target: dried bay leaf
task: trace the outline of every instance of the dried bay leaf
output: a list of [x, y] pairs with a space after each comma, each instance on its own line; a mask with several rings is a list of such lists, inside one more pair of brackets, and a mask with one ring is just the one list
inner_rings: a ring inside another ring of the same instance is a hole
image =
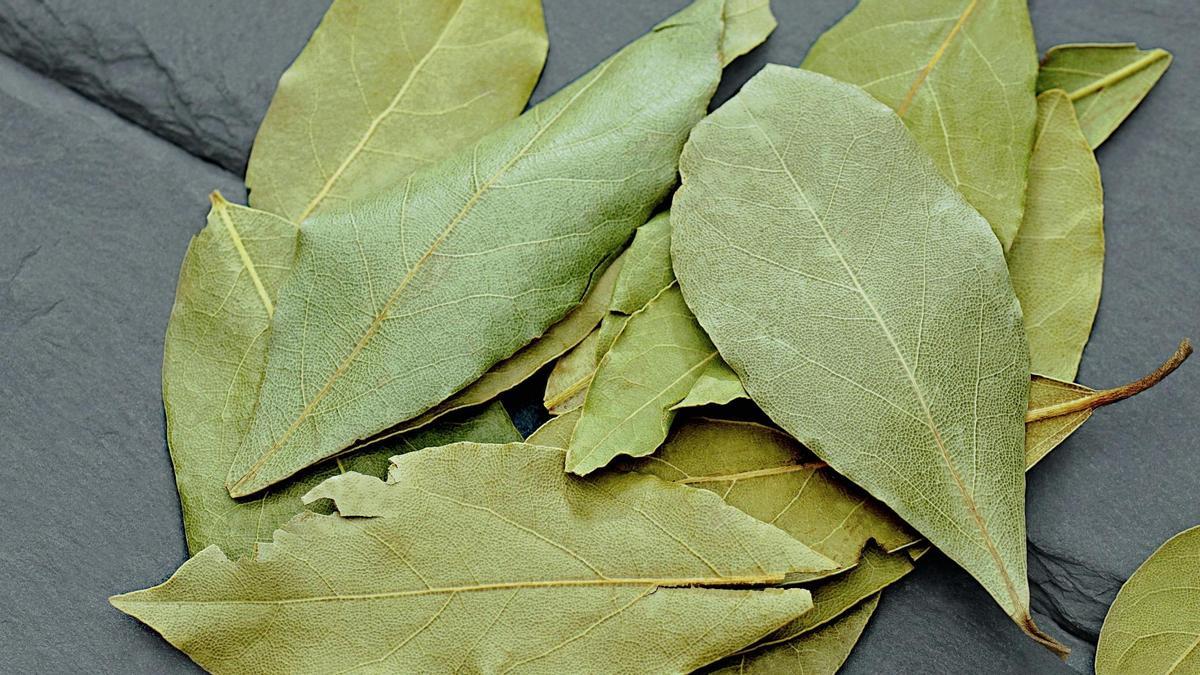
[[1153, 553], [1122, 586], [1109, 610], [1101, 630], [1095, 658], [1096, 675], [1162, 675], [1200, 672], [1200, 525], [1173, 536]]
[[723, 65], [727, 65], [737, 58], [761, 44], [777, 27], [777, 23], [771, 11], [769, 0], [727, 0], [725, 11], [726, 27], [722, 42], [721, 55]]
[[434, 167], [414, 174], [394, 191], [310, 218], [301, 234], [296, 263], [279, 299], [267, 368], [254, 421], [230, 469], [227, 486], [234, 497], [251, 494], [418, 415], [457, 392], [535, 338], [580, 301], [595, 272], [674, 185], [679, 149], [688, 130], [703, 114], [720, 76], [718, 53], [723, 27], [721, 0], [699, 0], [573, 84], [475, 145]]
[[[777, 584], [790, 575], [822, 572], [833, 564], [779, 531], [726, 506], [716, 495], [637, 474], [611, 474], [581, 481], [562, 472], [562, 451], [520, 444], [501, 446], [463, 443], [397, 457], [388, 483], [351, 473], [322, 483], [306, 499], [332, 498], [342, 516], [301, 515], [250, 558], [232, 562], [211, 547], [183, 565], [171, 579], [158, 587], [112, 598], [113, 605], [150, 625], [201, 665], [215, 672], [382, 670], [502, 672], [509, 669], [538, 672], [681, 672], [701, 667], [760, 638], [812, 607], [807, 590], [749, 589], [746, 584]], [[313, 639], [313, 635], [338, 635], [337, 641]]]
[[815, 42], [801, 67], [858, 85], [895, 110], [944, 175], [987, 220], [1007, 251], [1022, 221], [1029, 158], [1036, 117], [1034, 95], [1038, 61], [1026, 0], [927, 0], [923, 2], [896, 2], [892, 0], [860, 0], [856, 8]]
[[841, 667], [856, 644], [878, 604], [879, 598], [878, 592], [838, 618], [822, 627], [782, 643], [732, 656], [719, 662], [705, 672], [728, 674], [743, 673], [769, 675], [777, 673], [801, 673], [805, 675], [834, 675]]
[[562, 414], [582, 405], [594, 371], [617, 337], [624, 328], [629, 316], [643, 307], [663, 290], [674, 283], [669, 254], [670, 241], [669, 214], [661, 213], [637, 229], [633, 240], [623, 257], [623, 265], [612, 295], [610, 311], [594, 334], [557, 363], [548, 379], [544, 399], [545, 406], [550, 413], [556, 415]]
[[535, 430], [526, 440], [527, 444], [545, 446], [565, 450], [568, 445], [575, 426], [582, 412], [579, 408], [572, 410], [551, 418]]
[[283, 487], [250, 500], [234, 501], [223, 486], [225, 472], [251, 419], [261, 377], [275, 296], [288, 270], [295, 246], [296, 226], [275, 215], [230, 204], [214, 192], [207, 226], [193, 239], [184, 260], [164, 346], [163, 393], [168, 441], [180, 496], [189, 552], [196, 553], [212, 544], [233, 556], [249, 553], [255, 543], [270, 539], [272, 531], [304, 508], [299, 497], [329, 476], [348, 470], [383, 476], [389, 457], [400, 452], [462, 440], [505, 442], [520, 438], [501, 406], [439, 424], [424, 432], [401, 437], [371, 452], [354, 454], [314, 468]]
[[1032, 372], [1061, 380], [1073, 381], [1100, 302], [1104, 259], [1103, 193], [1099, 166], [1077, 121], [1070, 99], [1060, 90], [1051, 90], [1038, 96], [1038, 124], [1031, 162], [1025, 218], [1007, 255], [1010, 277], [1023, 311]]
[[710, 405], [724, 405], [739, 399], [749, 398], [736, 373], [719, 357], [711, 362], [693, 385], [684, 399], [674, 406], [675, 410]]
[[672, 208], [673, 265], [688, 305], [762, 410], [837, 471], [868, 490], [974, 576], [1029, 635], [1060, 654], [1066, 650], [1036, 628], [1030, 616], [1024, 534], [1024, 423], [1029, 384], [1028, 351], [1001, 249], [984, 220], [941, 175], [895, 114], [857, 88], [814, 73], [770, 65], [693, 131], [680, 163], [683, 181]]
[[1026, 417], [1026, 466], [1030, 469], [1084, 423], [1095, 409], [1131, 397], [1156, 385], [1181, 365], [1193, 353], [1190, 341], [1184, 339], [1173, 355], [1153, 372], [1138, 380], [1118, 387], [1098, 391], [1085, 386], [1035, 375], [1031, 381], [1029, 407]]
[[566, 470], [583, 476], [605, 466], [618, 455], [640, 457], [652, 453], [666, 438], [675, 414], [672, 409], [687, 393], [709, 363], [717, 358], [717, 350], [696, 323], [677, 286], [672, 285], [632, 316], [607, 353], [600, 361], [588, 387], [581, 414], [567, 448]]
[[281, 79], [249, 158], [246, 180], [252, 205], [299, 223], [330, 208], [392, 188], [417, 169], [428, 166], [519, 115], [540, 75], [548, 45], [540, 0], [335, 0], [303, 51]]
[[1172, 60], [1171, 54], [1163, 49], [1141, 50], [1131, 43], [1112, 44], [1068, 44], [1052, 47], [1043, 58], [1038, 77], [1037, 88], [1039, 93], [1055, 89], [1063, 89], [1074, 104], [1080, 125], [1092, 150], [1104, 142], [1141, 102], [1168, 68]]

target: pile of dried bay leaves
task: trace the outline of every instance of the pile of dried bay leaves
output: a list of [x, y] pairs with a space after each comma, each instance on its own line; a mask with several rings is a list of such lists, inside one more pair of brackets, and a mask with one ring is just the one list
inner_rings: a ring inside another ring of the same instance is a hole
[[[249, 207], [213, 195], [211, 215], [185, 256], [166, 340], [163, 379], [168, 434], [192, 557], [165, 584], [111, 599], [212, 672], [680, 672], [698, 669], [832, 673], [844, 662], [885, 589], [934, 546], [966, 569], [1032, 639], [1065, 654], [1031, 619], [1026, 568], [1024, 474], [1099, 408], [1156, 384], [1189, 355], [1188, 343], [1147, 379], [1101, 392], [1072, 382], [1099, 302], [1104, 249], [1100, 174], [1093, 154], [1169, 67], [1170, 54], [1123, 44], [1064, 45], [1038, 60], [1025, 0], [865, 0], [814, 44], [801, 67], [767, 66], [725, 105], [707, 115], [723, 66], [765, 40], [776, 24], [766, 0], [697, 0], [563, 90], [521, 115], [548, 51], [540, 0], [337, 0], [279, 86], [248, 165]], [[1097, 671], [1150, 673], [1197, 661], [1195, 631], [1170, 629], [1197, 606], [1199, 530], [1172, 539], [1122, 590], [1100, 640]], [[523, 440], [496, 396], [545, 370], [548, 423]]]

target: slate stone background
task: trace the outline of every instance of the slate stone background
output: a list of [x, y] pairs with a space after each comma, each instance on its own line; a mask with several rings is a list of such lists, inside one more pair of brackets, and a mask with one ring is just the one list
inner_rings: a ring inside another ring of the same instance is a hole
[[[153, 633], [107, 606], [106, 596], [160, 582], [186, 558], [164, 429], [159, 386], [162, 341], [179, 265], [189, 238], [203, 226], [210, 189], [239, 201], [246, 157], [277, 80], [320, 19], [329, 0], [0, 0], [0, 461], [0, 672], [191, 672], [196, 667]], [[1099, 152], [1106, 192], [1108, 253], [1104, 297], [1078, 381], [1100, 388], [1134, 380], [1157, 365], [1184, 335], [1200, 339], [1200, 232], [1196, 222], [1200, 160], [1200, 7], [1194, 0], [1032, 0], [1039, 47], [1070, 41], [1133, 41], [1172, 50], [1177, 60], [1146, 102]], [[1099, 413], [1030, 474], [1028, 491], [1030, 566], [1038, 622], [1077, 649], [1068, 666], [1087, 673], [1105, 611], [1123, 580], [1167, 537], [1199, 522], [1200, 358], [1151, 391]], [[1068, 667], [1025, 638], [969, 577], [938, 555], [888, 593], [843, 672], [1070, 673]], [[681, 6], [687, 0], [545, 0], [552, 52], [534, 100], [544, 98]], [[798, 65], [811, 42], [852, 6], [852, 0], [773, 0], [781, 26], [767, 44], [729, 70], [719, 96], [723, 101], [766, 62]], [[533, 424], [536, 383], [507, 399], [519, 423]]]

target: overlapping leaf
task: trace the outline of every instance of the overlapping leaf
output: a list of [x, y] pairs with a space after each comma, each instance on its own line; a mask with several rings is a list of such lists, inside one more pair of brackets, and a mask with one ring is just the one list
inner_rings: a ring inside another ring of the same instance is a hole
[[737, 375], [722, 359], [718, 358], [711, 362], [693, 385], [684, 399], [673, 407], [679, 409], [714, 405], [724, 405], [738, 399], [749, 398]]
[[1095, 666], [1097, 675], [1168, 675], [1200, 672], [1200, 525], [1173, 536], [1150, 556], [1134, 573], [1119, 591], [1104, 621], [1096, 651]]
[[353, 473], [320, 485], [307, 499], [333, 498], [341, 516], [302, 515], [290, 523], [253, 558], [230, 562], [215, 547], [204, 550], [161, 586], [113, 598], [113, 605], [152, 626], [204, 667], [215, 672], [380, 670], [502, 672], [509, 669], [537, 672], [682, 672], [701, 667], [754, 641], [812, 607], [808, 591], [745, 588], [824, 573], [833, 564], [783, 533], [728, 507], [713, 494], [638, 474], [613, 474], [581, 481], [562, 472], [563, 452], [519, 443], [506, 446], [459, 444], [396, 457], [389, 484]]
[[1011, 279], [1023, 311], [1030, 353], [1030, 369], [1035, 373], [1062, 380], [1073, 381], [1100, 302], [1104, 258], [1103, 195], [1099, 166], [1077, 121], [1069, 98], [1060, 90], [1052, 90], [1038, 96], [1038, 127], [1032, 155], [1025, 218], [1007, 257]]
[[833, 622], [788, 641], [730, 657], [719, 662], [705, 672], [728, 674], [772, 675], [776, 673], [802, 673], [806, 675], [834, 675], [841, 667], [856, 644], [878, 604], [880, 594], [875, 594]]
[[192, 241], [184, 260], [164, 346], [163, 391], [168, 440], [180, 495], [189, 550], [195, 553], [214, 543], [233, 556], [249, 553], [254, 543], [270, 539], [272, 531], [304, 508], [299, 497], [324, 479], [347, 469], [382, 476], [389, 457], [400, 452], [462, 440], [506, 442], [520, 438], [500, 406], [479, 414], [446, 421], [421, 433], [399, 437], [379, 448], [315, 467], [289, 484], [251, 500], [234, 501], [224, 488], [224, 474], [251, 419], [261, 377], [274, 300], [294, 252], [296, 226], [272, 214], [230, 204], [214, 193], [208, 225]]
[[801, 66], [858, 85], [896, 111], [945, 176], [988, 221], [1007, 250], [1022, 221], [1028, 163], [1036, 116], [1034, 93], [1038, 62], [1026, 0], [928, 0], [921, 2], [897, 2], [893, 0], [860, 0], [859, 5], [815, 43]]
[[1171, 54], [1161, 49], [1141, 50], [1131, 43], [1113, 44], [1069, 44], [1053, 47], [1046, 53], [1039, 72], [1037, 86], [1039, 93], [1055, 89], [1063, 89], [1074, 104], [1079, 122], [1091, 148], [1095, 148], [1105, 141], [1142, 101], [1168, 68], [1172, 60]]
[[296, 264], [281, 295], [256, 417], [230, 470], [227, 486], [234, 497], [252, 494], [356, 443], [427, 411], [533, 340], [580, 301], [596, 270], [633, 231], [674, 184], [679, 149], [688, 129], [703, 113], [720, 76], [718, 53], [723, 28], [721, 0], [700, 0], [522, 117], [438, 166], [415, 174], [391, 193], [310, 219], [301, 235]]
[[415, 170], [432, 164], [517, 116], [523, 109], [541, 71], [548, 46], [540, 0], [335, 0], [303, 51], [281, 79], [250, 156], [246, 179], [252, 205], [296, 222], [396, 186]]
[[1029, 389], [1028, 352], [1001, 249], [982, 217], [947, 183], [894, 113], [856, 88], [815, 73], [771, 66], [694, 130], [680, 163], [684, 181], [672, 209], [673, 264], [689, 306], [754, 399], [770, 417], [838, 471], [871, 492], [976, 577], [1018, 624], [1048, 647], [1062, 648], [1039, 632], [1030, 619], [1024, 536], [1024, 417]]
[[716, 349], [696, 323], [677, 287], [672, 285], [632, 316], [605, 356], [601, 359], [590, 382], [580, 416], [567, 449], [567, 470], [580, 475], [585, 475], [605, 466], [619, 455], [638, 457], [652, 453], [665, 440], [675, 414], [672, 408], [683, 399], [709, 363], [718, 358]]
[[641, 309], [664, 289], [674, 283], [669, 254], [670, 240], [669, 215], [664, 213], [656, 216], [638, 229], [631, 244], [623, 256], [623, 265], [612, 295], [610, 311], [596, 332], [558, 362], [548, 378], [544, 400], [547, 410], [557, 416], [582, 405], [596, 367], [625, 327], [630, 315]]

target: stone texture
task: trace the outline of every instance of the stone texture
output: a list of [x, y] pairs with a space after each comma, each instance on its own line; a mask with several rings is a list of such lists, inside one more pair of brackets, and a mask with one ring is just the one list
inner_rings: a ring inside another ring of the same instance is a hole
[[[46, 77], [0, 62], [0, 179], [7, 191], [0, 229], [0, 448], [11, 469], [0, 476], [0, 574], [24, 582], [4, 585], [0, 671], [173, 672], [190, 668], [188, 661], [139, 625], [108, 608], [104, 596], [159, 581], [182, 561], [184, 550], [163, 430], [158, 377], [162, 337], [186, 240], [203, 225], [207, 190], [217, 187], [240, 199], [239, 180], [189, 156], [178, 148], [240, 173], [278, 77], [304, 43], [330, 0], [261, 3], [218, 0], [166, 3], [149, 0], [0, 0], [0, 48]], [[1180, 337], [1198, 338], [1200, 234], [1191, 202], [1200, 154], [1200, 5], [1169, 0], [1127, 3], [1116, 0], [1031, 1], [1040, 48], [1067, 41], [1133, 41], [1172, 50], [1177, 59], [1152, 95], [1098, 152], [1106, 189], [1108, 256], [1102, 309], [1078, 379], [1093, 387], [1111, 386], [1139, 377], [1168, 355]], [[1157, 389], [1099, 413], [1031, 473], [1029, 481], [1030, 570], [1036, 616], [1044, 629], [1077, 647], [1069, 665], [1088, 672], [1093, 642], [1114, 592], [1143, 559], [1169, 536], [1200, 521], [1195, 451], [1200, 445], [1200, 363], [1190, 363]], [[1053, 672], [1062, 665], [1022, 636], [964, 573], [937, 557], [886, 595], [847, 672]], [[546, 0], [552, 54], [533, 98], [541, 101], [688, 0]], [[852, 0], [774, 0], [781, 26], [769, 42], [732, 66], [717, 95], [723, 101], [766, 62], [799, 64], [812, 41], [853, 5]], [[542, 419], [536, 382], [504, 398], [526, 433]], [[172, 147], [106, 111], [104, 106], [178, 147]], [[62, 82], [98, 105], [83, 100], [49, 81]]]
[[284, 2], [247, 2], [243, 0], [189, 0], [183, 3], [154, 0], [0, 0], [0, 51], [194, 154], [242, 175], [253, 138], [282, 72], [292, 62], [323, 14], [330, 0], [288, 0]]
[[106, 596], [160, 580], [185, 557], [179, 511], [165, 443], [159, 378], [163, 338], [180, 262], [191, 235], [204, 225], [208, 190], [218, 188], [240, 198], [240, 181], [0, 57], [0, 183], [6, 192], [0, 220], [0, 452], [6, 467], [0, 476], [0, 598], [4, 607], [0, 672], [165, 672], [189, 663], [151, 633], [107, 605]]

